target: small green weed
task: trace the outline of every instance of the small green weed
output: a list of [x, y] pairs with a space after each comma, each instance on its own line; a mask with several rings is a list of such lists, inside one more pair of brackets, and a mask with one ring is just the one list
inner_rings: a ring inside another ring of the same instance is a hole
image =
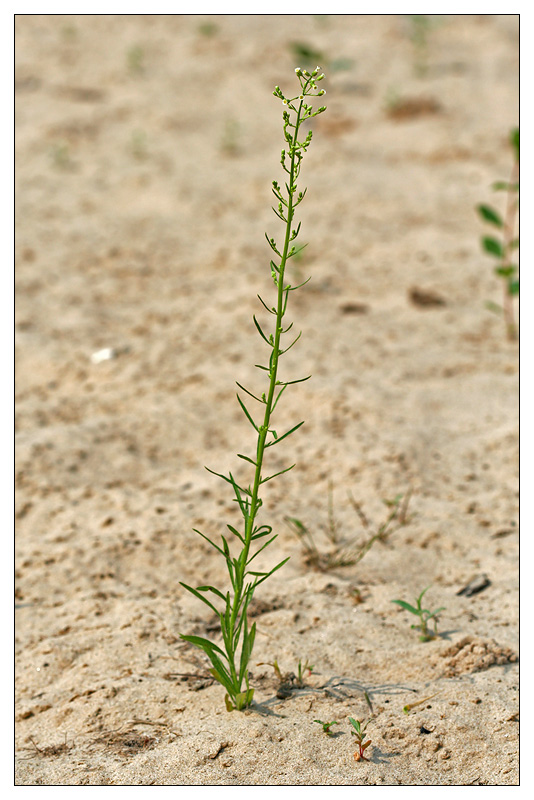
[[359, 720], [349, 717], [349, 721], [352, 726], [351, 735], [355, 736], [357, 741], [358, 749], [354, 754], [355, 761], [368, 760], [365, 755], [365, 750], [371, 745], [371, 740], [364, 741], [367, 737], [365, 731], [368, 725], [371, 720], [369, 720], [364, 724]]
[[132, 46], [127, 50], [126, 57], [127, 67], [129, 72], [135, 75], [141, 75], [145, 70], [145, 53], [143, 49], [140, 45], [137, 44]]
[[429, 45], [429, 35], [431, 31], [441, 24], [441, 19], [426, 15], [409, 14], [403, 16], [408, 20], [409, 30], [408, 35], [412, 43], [414, 50], [414, 71], [417, 77], [424, 77], [428, 71]]
[[[390, 509], [385, 521], [379, 525], [375, 532], [359, 543], [353, 544], [342, 538], [339, 533], [339, 525], [335, 517], [332, 482], [329, 486], [328, 513], [328, 521], [323, 531], [330, 545], [326, 551], [319, 550], [311, 530], [300, 520], [293, 517], [285, 517], [286, 522], [299, 539], [304, 552], [304, 560], [307, 565], [322, 572], [337, 568], [355, 565], [360, 561], [377, 541], [385, 543], [391, 534], [400, 527], [407, 524], [409, 520], [407, 513], [408, 505], [411, 495], [411, 490], [406, 495], [398, 494], [393, 500], [383, 500], [384, 504]], [[357, 513], [361, 523], [365, 529], [369, 528], [371, 523], [364, 513], [360, 504], [349, 494], [349, 500]]]
[[329, 72], [338, 72], [350, 70], [353, 65], [353, 60], [346, 57], [339, 57], [331, 59], [326, 54], [312, 46], [304, 42], [295, 42], [290, 43], [290, 49], [293, 57], [297, 59], [307, 67], [311, 69], [313, 64], [318, 63], [324, 63]]
[[326, 735], [331, 736], [335, 735], [332, 733], [331, 728], [333, 725], [337, 725], [340, 724], [336, 721], [326, 722], [316, 719], [315, 718], [314, 722], [319, 724], [322, 725], [323, 731]]
[[496, 191], [505, 191], [507, 196], [505, 214], [504, 218], [491, 205], [479, 204], [477, 210], [482, 220], [500, 231], [500, 237], [490, 236], [482, 237], [481, 242], [483, 250], [498, 262], [493, 271], [503, 280], [503, 307], [493, 303], [488, 303], [488, 308], [503, 316], [505, 322], [507, 335], [510, 340], [515, 340], [517, 336], [513, 302], [514, 297], [519, 294], [519, 285], [518, 266], [513, 259], [513, 252], [519, 248], [519, 238], [515, 236], [516, 217], [518, 208], [519, 186], [519, 128], [511, 131], [509, 139], [514, 153], [514, 162], [509, 182], [498, 181], [494, 183], [492, 188]]
[[[420, 631], [419, 641], [426, 642], [432, 640], [438, 636], [437, 628], [438, 614], [445, 609], [443, 606], [432, 612], [422, 607], [422, 598], [426, 592], [431, 587], [427, 587], [419, 596], [416, 600], [416, 606], [415, 607], [402, 600], [393, 600], [392, 602], [397, 604], [402, 608], [413, 614], [419, 618], [419, 623], [411, 625], [411, 628]], [[428, 629], [428, 624], [431, 620], [434, 627], [433, 631]]]
[[200, 23], [197, 27], [197, 31], [202, 35], [206, 37], [212, 37], [219, 33], [219, 26], [212, 21], [205, 21], [207, 22]]
[[256, 666], [271, 666], [274, 670], [277, 678], [281, 685], [292, 684], [297, 688], [304, 688], [305, 682], [306, 672], [308, 677], [312, 674], [314, 667], [307, 659], [303, 662], [300, 658], [297, 667], [297, 675], [293, 672], [283, 673], [280, 668], [277, 659], [272, 662], [259, 662]]
[[284, 224], [284, 242], [280, 247], [272, 237], [264, 234], [276, 260], [270, 260], [270, 272], [276, 293], [276, 303], [270, 306], [260, 297], [264, 310], [275, 317], [272, 333], [265, 333], [257, 318], [253, 316], [254, 325], [270, 352], [266, 364], [256, 365], [268, 380], [267, 390], [259, 394], [237, 384], [242, 391], [263, 407], [262, 418], [256, 420], [238, 393], [237, 399], [242, 411], [256, 433], [256, 446], [251, 455], [237, 454], [240, 459], [253, 467], [253, 480], [248, 485], [238, 481], [231, 472], [227, 475], [209, 470], [231, 486], [242, 520], [241, 530], [228, 523], [227, 528], [237, 541], [240, 551], [234, 556], [228, 540], [221, 534], [222, 544], [218, 544], [200, 531], [195, 531], [225, 559], [231, 589], [222, 590], [210, 585], [193, 588], [181, 582], [183, 587], [210, 608], [219, 618], [222, 645], [202, 637], [181, 634], [181, 638], [203, 650], [213, 665], [209, 672], [226, 690], [225, 702], [228, 710], [241, 710], [251, 705], [255, 690], [249, 686], [248, 666], [252, 653], [256, 632], [256, 622], [249, 627], [248, 609], [256, 588], [287, 562], [287, 558], [268, 570], [250, 569], [251, 562], [277, 538], [271, 526], [256, 521], [263, 502], [259, 493], [263, 484], [292, 469], [294, 464], [266, 477], [263, 472], [263, 461], [267, 450], [278, 445], [302, 426], [301, 421], [279, 436], [273, 425], [273, 414], [282, 395], [289, 385], [308, 380], [309, 376], [292, 380], [281, 380], [278, 373], [280, 357], [298, 341], [300, 334], [287, 346], [282, 347], [281, 337], [292, 329], [293, 323], [284, 327], [283, 321], [291, 292], [301, 287], [287, 282], [285, 272], [288, 261], [298, 252], [294, 243], [300, 231], [300, 223], [294, 227], [296, 208], [303, 201], [306, 191], [296, 190], [304, 155], [312, 141], [312, 130], [303, 138], [300, 133], [302, 123], [325, 111], [324, 105], [314, 111], [308, 100], [326, 94], [317, 84], [325, 77], [317, 66], [312, 72], [297, 67], [295, 71], [299, 86], [297, 94], [287, 98], [277, 85], [273, 93], [283, 104], [283, 134], [285, 142], [280, 161], [286, 176], [284, 183], [285, 192], [276, 180], [272, 182], [272, 190], [277, 202], [274, 213]]

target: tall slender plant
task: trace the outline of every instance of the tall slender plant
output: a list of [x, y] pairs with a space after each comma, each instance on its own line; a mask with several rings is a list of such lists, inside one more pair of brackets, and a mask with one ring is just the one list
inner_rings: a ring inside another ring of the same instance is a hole
[[295, 225], [295, 211], [304, 198], [306, 191], [298, 191], [297, 184], [304, 154], [311, 143], [312, 130], [300, 141], [301, 124], [326, 110], [323, 106], [314, 111], [307, 101], [311, 97], [319, 97], [326, 93], [316, 85], [324, 78], [318, 66], [312, 73], [298, 67], [295, 71], [301, 88], [296, 96], [287, 99], [277, 85], [273, 94], [283, 102], [283, 130], [285, 145], [281, 152], [281, 165], [287, 176], [283, 189], [276, 180], [271, 183], [278, 205], [272, 209], [285, 226], [284, 246], [279, 247], [273, 237], [265, 236], [276, 258], [270, 261], [271, 276], [276, 290], [276, 305], [270, 306], [258, 295], [265, 310], [275, 317], [273, 332], [265, 332], [254, 315], [253, 320], [259, 334], [270, 350], [268, 365], [255, 365], [266, 374], [268, 389], [259, 396], [238, 383], [239, 388], [263, 407], [263, 419], [257, 422], [238, 393], [237, 398], [241, 409], [258, 436], [253, 456], [237, 455], [253, 467], [253, 482], [246, 487], [237, 481], [231, 471], [228, 475], [208, 470], [230, 484], [243, 519], [241, 529], [227, 525], [240, 552], [235, 556], [224, 534], [220, 545], [196, 529], [194, 530], [225, 558], [231, 588], [225, 592], [213, 586], [205, 585], [193, 588], [183, 583], [181, 585], [209, 607], [220, 619], [221, 645], [200, 636], [180, 635], [183, 639], [202, 649], [211, 661], [211, 674], [226, 689], [225, 702], [228, 710], [242, 710], [251, 704], [254, 692], [249, 683], [248, 665], [252, 654], [256, 631], [256, 622], [249, 627], [248, 609], [256, 588], [286, 562], [287, 558], [268, 571], [258, 571], [250, 568], [251, 563], [278, 535], [272, 535], [272, 526], [256, 522], [261, 505], [260, 490], [263, 484], [293, 468], [294, 464], [272, 475], [263, 476], [264, 454], [300, 428], [302, 421], [281, 435], [272, 427], [273, 414], [283, 393], [288, 385], [308, 380], [310, 376], [287, 381], [279, 380], [279, 359], [300, 339], [300, 333], [286, 348], [281, 346], [282, 336], [291, 330], [293, 323], [283, 326], [290, 293], [309, 281], [293, 286], [285, 279], [287, 261], [302, 249], [293, 244], [299, 234], [301, 224]]

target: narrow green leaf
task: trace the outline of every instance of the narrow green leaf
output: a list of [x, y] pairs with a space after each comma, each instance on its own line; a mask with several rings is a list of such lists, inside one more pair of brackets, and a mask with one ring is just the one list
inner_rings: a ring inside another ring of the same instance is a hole
[[286, 387], [285, 385], [280, 389], [279, 393], [274, 401], [271, 411], [271, 415], [274, 410], [280, 398]]
[[205, 651], [210, 658], [213, 650], [219, 653], [227, 660], [227, 656], [220, 647], [209, 640], [198, 636], [180, 634], [180, 638], [195, 645]]
[[277, 538], [278, 534], [275, 534], [274, 536], [265, 543], [248, 559], [247, 564], [251, 563], [252, 560], [267, 547], [273, 541]]
[[253, 316], [253, 320], [258, 331], [260, 335], [267, 344], [272, 347], [272, 344], [268, 338], [264, 333], [255, 316], [254, 314]]
[[242, 454], [237, 454], [237, 458], [238, 457], [250, 463], [254, 466], [257, 466], [257, 464], [254, 460], [249, 457]]
[[199, 591], [210, 591], [217, 595], [219, 597], [224, 601], [226, 602], [226, 596], [219, 590], [214, 587], [210, 586], [200, 586], [196, 588]]
[[229, 481], [233, 487], [236, 498], [239, 505], [244, 518], [247, 520], [248, 518], [248, 512], [249, 504], [247, 500], [243, 500], [241, 493], [242, 492], [245, 494], [251, 494], [250, 489], [247, 490], [237, 484], [232, 475], [232, 473], [229, 473], [231, 481]]
[[212, 474], [213, 474], [221, 478], [228, 483], [232, 484], [232, 479], [231, 481], [229, 477], [215, 471], [205, 466], [205, 469]]
[[428, 590], [431, 587], [429, 586], [422, 591], [417, 599], [417, 604], [420, 609], [421, 601], [424, 595]]
[[428, 613], [427, 620], [429, 620], [431, 619], [440, 613], [440, 612], [445, 610], [445, 607], [441, 607], [431, 613]]
[[491, 207], [483, 204], [478, 204], [477, 209], [481, 217], [487, 222], [501, 228], [503, 227], [503, 221], [499, 214]]
[[219, 613], [215, 606], [204, 596], [198, 591], [182, 582], [179, 582], [182, 586], [209, 607], [217, 614]]
[[258, 298], [267, 311], [272, 314], [276, 315], [276, 310], [273, 306], [273, 308], [269, 308], [265, 303], [259, 294], [258, 293]]
[[200, 531], [196, 529], [192, 529], [202, 537], [217, 550], [223, 555], [225, 555], [224, 554], [220, 547], [204, 534]]
[[509, 282], [508, 287], [508, 293], [513, 296], [515, 296], [519, 294], [519, 280], [513, 280]]
[[259, 428], [258, 427], [252, 418], [246, 407], [240, 397], [239, 394], [236, 393], [237, 398], [240, 405], [243, 411], [251, 424], [255, 429], [258, 433], [259, 432]]
[[223, 666], [221, 662], [212, 654], [212, 664], [215, 659], [218, 663], [218, 667], [214, 666], [213, 668], [209, 669], [209, 671], [213, 676], [229, 693], [232, 697], [235, 693], [235, 687], [234, 687], [230, 676]]
[[291, 251], [288, 254], [287, 258], [289, 258], [297, 255], [303, 251], [308, 245], [308, 243], [305, 244], [298, 248], [292, 247]]
[[503, 250], [502, 245], [498, 240], [492, 237], [482, 237], [482, 246], [485, 251], [491, 255], [502, 258], [503, 254]]
[[260, 483], [261, 484], [265, 483], [270, 480], [284, 473], [289, 471], [294, 468], [295, 464], [294, 464], [289, 467], [274, 474], [265, 478], [261, 478]]
[[272, 209], [277, 216], [278, 217], [285, 223], [287, 223], [287, 219], [286, 219], [280, 214], [278, 210], [273, 207], [272, 208]]
[[265, 233], [265, 237], [269, 245], [274, 252], [281, 258], [283, 258], [281, 254], [278, 250], [274, 241], [274, 240], [269, 238], [267, 233]]
[[236, 380], [236, 385], [246, 393], [254, 399], [263, 404], [265, 404], [265, 400], [262, 400], [264, 399], [258, 397], [251, 392], [238, 382]]
[[294, 291], [300, 288], [305, 285], [311, 280], [311, 276], [301, 283], [295, 286], [290, 285], [286, 286], [284, 290], [290, 291]]
[[245, 675], [253, 648], [255, 639], [256, 629], [256, 623], [253, 623], [249, 632], [245, 632], [245, 635], [242, 648], [240, 663], [240, 667], [239, 680], [242, 681]]
[[287, 353], [296, 343], [300, 338], [302, 334], [302, 330], [298, 335], [288, 347], [282, 350], [280, 350], [280, 355]]
[[[280, 568], [288, 561], [290, 557], [287, 557], [269, 572], [265, 574], [258, 580], [254, 584], [254, 589], [259, 585], [271, 575]], [[262, 573], [257, 573], [258, 577], [262, 575]], [[250, 574], [256, 574], [251, 572]]]
[[419, 611], [415, 608], [406, 602], [401, 600], [392, 600], [392, 602], [397, 604], [403, 608], [404, 609], [416, 615], [419, 615]]
[[247, 691], [236, 694], [235, 698], [236, 702], [236, 710], [242, 710], [248, 707], [252, 703], [254, 692], [254, 688], [249, 688]]
[[277, 385], [292, 385], [300, 382], [304, 382], [310, 379], [311, 375], [306, 377], [289, 381], [277, 381]]
[[257, 539], [262, 538], [268, 535], [272, 532], [272, 527], [264, 525], [253, 529], [253, 533], [251, 537], [251, 541]]
[[290, 435], [303, 425], [305, 421], [302, 421], [287, 432], [273, 441], [269, 442], [264, 446], [268, 447], [277, 444]]
[[242, 541], [244, 542], [244, 539], [241, 533], [235, 528], [231, 525], [227, 523], [227, 528], [236, 536]]

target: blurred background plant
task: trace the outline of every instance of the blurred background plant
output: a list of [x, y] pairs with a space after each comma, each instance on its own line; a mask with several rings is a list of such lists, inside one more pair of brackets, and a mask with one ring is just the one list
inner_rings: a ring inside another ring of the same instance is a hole
[[482, 249], [491, 257], [496, 260], [495, 273], [503, 282], [503, 306], [488, 301], [487, 307], [504, 318], [507, 336], [511, 340], [516, 340], [518, 334], [515, 319], [513, 300], [519, 293], [519, 266], [514, 260], [514, 253], [519, 247], [519, 237], [515, 235], [516, 220], [519, 203], [519, 128], [513, 128], [508, 138], [513, 150], [514, 161], [509, 181], [499, 181], [492, 184], [493, 191], [502, 191], [506, 193], [506, 205], [504, 217], [492, 206], [480, 203], [476, 208], [483, 221], [496, 229], [501, 234], [496, 236], [483, 236], [481, 240]]

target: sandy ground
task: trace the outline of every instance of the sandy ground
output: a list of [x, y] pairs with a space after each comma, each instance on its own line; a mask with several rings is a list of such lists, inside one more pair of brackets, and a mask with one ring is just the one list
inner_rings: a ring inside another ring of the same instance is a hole
[[[413, 47], [408, 20], [400, 16], [27, 16], [16, 20], [17, 219], [16, 784], [355, 785], [515, 785], [518, 781], [517, 344], [505, 339], [503, 321], [485, 308], [486, 301], [500, 302], [501, 288], [479, 243], [483, 228], [473, 208], [479, 202], [499, 203], [490, 183], [508, 177], [512, 158], [506, 137], [518, 118], [518, 20], [516, 16], [444, 16], [427, 32], [427, 49]], [[312, 373], [314, 379], [289, 389], [279, 407], [279, 429], [307, 420], [269, 463], [274, 468], [296, 461], [294, 471], [265, 486], [263, 518], [280, 535], [261, 561], [265, 568], [290, 555], [289, 563], [258, 589], [252, 613], [259, 628], [251, 668], [256, 704], [245, 713], [225, 711], [222, 689], [210, 680], [204, 655], [179, 639], [180, 632], [218, 637], [212, 618], [178, 583], [227, 585], [222, 561], [192, 529], [217, 536], [238, 518], [227, 487], [204, 469], [235, 470], [246, 483], [252, 478], [234, 453], [250, 451], [254, 438], [235, 400], [235, 380], [264, 391], [256, 364], [266, 352], [251, 319], [262, 311], [255, 294], [272, 295], [265, 231], [279, 237], [281, 225], [271, 212], [270, 181], [281, 180], [281, 103], [271, 95], [276, 84], [291, 92], [295, 66], [305, 66], [303, 47], [325, 68], [328, 111], [316, 120], [314, 140], [303, 166], [302, 242], [310, 245], [293, 269], [312, 283], [293, 295], [289, 315], [304, 335], [282, 364], [286, 379]], [[298, 518], [311, 532], [325, 567], [333, 516], [343, 548], [360, 547], [384, 522], [397, 495], [410, 496], [406, 510], [358, 564], [315, 570], [285, 517]], [[414, 599], [426, 586], [429, 606], [442, 606], [438, 639], [420, 644], [409, 614], [390, 601]], [[348, 717], [369, 719], [369, 761], [356, 763]], [[277, 659], [283, 673], [296, 673], [299, 660], [314, 666], [300, 689], [292, 678], [283, 690], [270, 663]], [[338, 721], [329, 738], [314, 720]], [[481, 591], [458, 594], [476, 576]], [[90, 359], [105, 347], [113, 349], [109, 360]]]

